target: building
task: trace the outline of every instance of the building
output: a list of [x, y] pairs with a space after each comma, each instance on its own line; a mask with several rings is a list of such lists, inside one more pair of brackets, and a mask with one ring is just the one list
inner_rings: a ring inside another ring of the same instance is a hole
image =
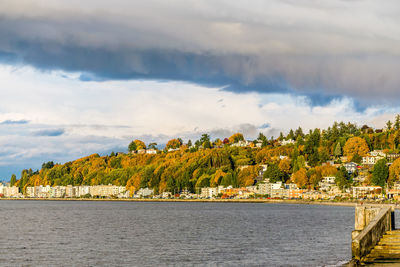
[[141, 188], [135, 193], [134, 197], [137, 198], [150, 197], [148, 196], [154, 195], [154, 190], [152, 189], [150, 189], [146, 187], [147, 188]]
[[64, 198], [66, 195], [66, 187], [64, 186], [55, 186], [53, 187], [52, 188], [51, 193], [51, 197], [56, 198]]
[[287, 139], [289, 140], [284, 140], [280, 141], [280, 143], [282, 146], [286, 145], [295, 144], [295, 140], [291, 139]]
[[146, 154], [157, 154], [157, 150], [155, 149], [147, 149], [146, 152]]
[[388, 161], [392, 162], [398, 158], [400, 158], [400, 154], [396, 153], [389, 153], [391, 154], [387, 154], [387, 157]]
[[319, 189], [320, 190], [325, 191], [329, 191], [333, 185], [334, 187], [335, 185], [335, 177], [333, 176], [326, 176], [322, 178], [322, 180], [318, 183]]
[[239, 147], [245, 147], [249, 146], [249, 142], [246, 140], [241, 140], [236, 143], [234, 143], [230, 146]]
[[352, 190], [352, 194], [353, 198], [372, 198], [382, 194], [382, 187], [378, 186], [359, 186], [357, 187], [353, 187]]
[[318, 191], [308, 191], [301, 194], [301, 198], [307, 200], [316, 200], [329, 199], [329, 195], [326, 193]]
[[161, 198], [165, 199], [170, 198], [171, 198], [172, 194], [171, 192], [164, 192], [161, 194]]
[[369, 155], [375, 157], [382, 157], [382, 158], [386, 157], [386, 153], [383, 152], [383, 150], [376, 150], [369, 152]]
[[121, 186], [117, 186], [113, 185], [109, 184], [111, 185], [104, 185], [90, 186], [90, 195], [93, 197], [107, 197], [105, 198], [113, 197], [117, 197], [120, 195], [125, 195], [127, 191], [125, 187]]
[[308, 190], [300, 189], [288, 189], [288, 198], [291, 199], [297, 199], [301, 198], [302, 194], [306, 192]]
[[358, 164], [353, 162], [346, 162], [348, 163], [344, 163], [343, 165], [348, 173], [351, 173], [349, 174], [356, 172], [358, 168]]
[[81, 197], [90, 195], [90, 186], [80, 185], [82, 186], [77, 186], [76, 191], [76, 197]]
[[201, 188], [201, 192], [200, 197], [203, 198], [212, 198], [217, 196], [218, 194], [218, 189], [215, 187], [203, 187], [205, 188]]
[[2, 184], [0, 184], [0, 197], [13, 198], [21, 197], [21, 194], [19, 192], [19, 188], [15, 186], [5, 186]]
[[381, 156], [364, 156], [366, 157], [362, 157], [362, 164], [365, 165], [375, 165], [377, 161], [380, 161], [378, 160], [385, 158]]
[[66, 192], [65, 197], [70, 198], [78, 197], [77, 196], [77, 187], [70, 185], [69, 184], [66, 188]]

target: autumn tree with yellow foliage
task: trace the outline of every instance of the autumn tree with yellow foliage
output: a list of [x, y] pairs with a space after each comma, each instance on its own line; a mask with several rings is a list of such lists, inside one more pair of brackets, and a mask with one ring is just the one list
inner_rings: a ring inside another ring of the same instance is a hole
[[180, 141], [177, 139], [172, 139], [168, 141], [166, 145], [166, 148], [168, 149], [172, 148], [170, 149], [175, 149], [180, 147], [182, 145]]
[[360, 156], [361, 157], [366, 156], [369, 151], [369, 148], [367, 143], [364, 138], [358, 137], [352, 137], [346, 141], [344, 148], [343, 147], [344, 154], [350, 160], [356, 155]]
[[389, 175], [388, 182], [389, 184], [393, 184], [395, 181], [399, 181], [400, 175], [400, 158], [397, 158], [390, 167], [389, 170]]
[[292, 182], [296, 184], [299, 188], [306, 188], [309, 182], [306, 169], [304, 168], [302, 168], [296, 172], [292, 175]]
[[233, 134], [233, 135], [229, 137], [229, 143], [231, 144], [236, 143], [240, 141], [243, 141], [244, 139], [243, 134], [239, 133], [237, 133]]

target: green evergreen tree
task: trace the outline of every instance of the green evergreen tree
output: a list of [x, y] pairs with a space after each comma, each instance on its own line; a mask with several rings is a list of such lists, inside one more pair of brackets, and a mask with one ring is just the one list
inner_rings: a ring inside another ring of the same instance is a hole
[[387, 121], [386, 126], [388, 131], [389, 129], [389, 132], [392, 128], [392, 123], [389, 119], [389, 121]]
[[269, 179], [271, 183], [274, 183], [278, 181], [284, 181], [285, 174], [279, 169], [278, 165], [274, 164], [270, 164], [267, 169], [264, 173], [263, 177]]
[[337, 157], [340, 157], [342, 154], [342, 150], [340, 142], [338, 142], [336, 146], [334, 151], [334, 155]]
[[350, 176], [346, 169], [343, 167], [342, 166], [336, 174], [335, 177], [335, 182], [337, 186], [341, 189], [348, 187], [351, 181], [350, 180]]
[[14, 174], [12, 174], [10, 181], [10, 186], [14, 186], [14, 185], [16, 182], [16, 175]]
[[395, 131], [396, 130], [399, 130], [400, 128], [400, 115], [398, 115], [400, 114], [396, 115], [394, 126]]
[[389, 168], [387, 165], [387, 160], [385, 159], [380, 159], [382, 160], [378, 160], [374, 166], [372, 174], [372, 178], [371, 182], [375, 185], [379, 186], [384, 187], [389, 175]]

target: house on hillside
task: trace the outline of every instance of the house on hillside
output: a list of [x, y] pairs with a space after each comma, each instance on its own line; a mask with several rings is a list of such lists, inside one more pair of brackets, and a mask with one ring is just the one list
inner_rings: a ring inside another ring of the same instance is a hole
[[343, 165], [348, 173], [350, 174], [356, 172], [358, 168], [358, 164], [353, 162], [346, 162], [348, 163], [344, 163]]

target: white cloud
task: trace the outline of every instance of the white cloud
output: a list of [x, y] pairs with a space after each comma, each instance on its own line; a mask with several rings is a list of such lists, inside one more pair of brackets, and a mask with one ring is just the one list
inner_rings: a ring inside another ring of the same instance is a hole
[[[172, 82], [136, 81], [83, 82], [78, 80], [80, 73], [41, 72], [29, 67], [16, 68], [0, 64], [1, 98], [0, 122], [7, 122], [0, 125], [0, 166], [23, 165], [30, 167], [39, 168], [41, 163], [48, 160], [63, 162], [98, 152], [101, 153], [113, 150], [124, 150], [132, 138], [141, 138], [147, 142], [155, 141], [161, 144], [174, 136], [194, 140], [204, 133], [210, 133], [213, 138], [225, 137], [237, 131], [243, 132], [248, 139], [256, 138], [259, 131], [276, 136], [281, 132], [300, 126], [305, 130], [316, 127], [325, 128], [329, 126], [335, 121], [349, 121], [361, 124], [367, 123], [377, 127], [382, 127], [387, 119], [392, 119], [397, 109], [387, 109], [383, 107], [371, 107], [361, 112], [356, 111], [353, 101], [349, 98], [337, 99], [324, 106], [312, 106], [306, 97], [281, 94], [262, 94], [258, 93], [238, 94], [224, 91], [219, 88], [209, 88], [186, 83]], [[270, 127], [262, 128], [267, 123]]]

